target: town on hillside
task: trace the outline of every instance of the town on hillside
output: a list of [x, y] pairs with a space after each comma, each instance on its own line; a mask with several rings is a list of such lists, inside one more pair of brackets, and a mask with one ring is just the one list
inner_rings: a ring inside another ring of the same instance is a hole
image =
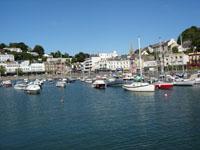
[[[108, 72], [113, 72], [120, 71], [126, 73], [136, 74], [140, 68], [139, 67], [139, 49], [134, 50], [131, 46], [126, 55], [119, 55], [117, 51], [94, 54], [90, 55], [86, 53], [81, 52], [77, 54], [73, 57], [66, 53], [62, 54], [60, 51], [52, 52], [49, 54], [45, 54], [43, 47], [39, 45], [37, 45], [32, 49], [28, 46], [22, 42], [20, 43], [10, 43], [9, 45], [3, 44], [5, 43], [0, 44], [0, 72], [1, 76], [23, 75], [38, 74], [61, 75], [68, 75], [73, 72], [75, 73]], [[165, 72], [173, 73], [182, 71], [189, 70], [199, 69], [200, 65], [200, 52], [198, 40], [189, 38], [193, 30], [197, 30], [199, 36], [199, 28], [195, 27], [192, 27], [182, 32], [178, 39], [179, 40], [171, 39], [151, 44], [140, 49], [141, 51], [141, 70], [148, 75], [156, 75]]]

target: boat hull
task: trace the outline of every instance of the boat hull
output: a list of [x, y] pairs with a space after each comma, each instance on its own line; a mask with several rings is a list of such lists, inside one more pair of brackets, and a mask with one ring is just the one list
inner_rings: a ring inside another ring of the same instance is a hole
[[29, 94], [40, 94], [40, 90], [27, 90], [25, 91]]
[[171, 83], [156, 83], [155, 86], [156, 89], [164, 89], [165, 90], [173, 88], [173, 84]]
[[106, 87], [106, 85], [104, 84], [97, 84], [92, 86], [95, 88], [100, 89], [105, 89]]
[[114, 80], [116, 81], [107, 82], [107, 86], [122, 86], [124, 84], [124, 80]]
[[154, 92], [155, 90], [155, 86], [153, 85], [147, 85], [135, 86], [127, 85], [123, 85], [123, 88], [126, 90], [137, 92]]
[[177, 82], [173, 82], [173, 85], [176, 86], [193, 86], [195, 82], [193, 81], [179, 81]]

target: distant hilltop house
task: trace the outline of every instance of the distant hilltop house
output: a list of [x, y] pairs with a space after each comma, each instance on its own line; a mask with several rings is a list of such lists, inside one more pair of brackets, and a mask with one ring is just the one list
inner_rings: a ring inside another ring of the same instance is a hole
[[101, 59], [105, 59], [114, 58], [118, 56], [117, 52], [115, 51], [114, 51], [110, 53], [99, 53], [98, 55]]
[[22, 52], [21, 48], [10, 48], [6, 47], [6, 48], [3, 49], [5, 50], [9, 50], [7, 51], [20, 53]]
[[180, 48], [176, 41], [173, 39], [172, 39], [165, 41], [161, 41], [161, 42], [150, 45], [142, 49], [142, 50], [141, 54], [143, 55], [147, 55], [153, 53], [167, 53], [172, 52], [172, 48], [175, 47]]
[[43, 57], [49, 58], [53, 58], [53, 56], [49, 54], [43, 54]]
[[32, 55], [33, 56], [38, 56], [40, 55], [36, 52], [26, 52]]

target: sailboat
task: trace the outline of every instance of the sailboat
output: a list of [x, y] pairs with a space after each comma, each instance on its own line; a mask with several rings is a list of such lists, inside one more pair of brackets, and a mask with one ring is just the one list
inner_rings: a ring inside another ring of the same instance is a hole
[[[155, 86], [152, 84], [148, 84], [150, 83], [142, 82], [140, 79], [140, 82], [134, 82], [130, 84], [125, 84], [121, 87], [124, 88], [126, 90], [137, 92], [154, 92], [155, 90]], [[139, 54], [139, 60], [140, 74], [140, 78], [142, 78], [142, 72], [141, 59], [141, 55], [140, 42], [140, 38], [138, 38]]]

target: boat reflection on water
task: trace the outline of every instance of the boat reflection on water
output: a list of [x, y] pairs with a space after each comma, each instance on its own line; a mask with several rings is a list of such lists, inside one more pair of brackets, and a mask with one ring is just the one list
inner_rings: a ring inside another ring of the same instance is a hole
[[130, 92], [131, 95], [136, 96], [147, 97], [151, 97], [149, 98], [154, 97], [155, 93], [153, 92]]

